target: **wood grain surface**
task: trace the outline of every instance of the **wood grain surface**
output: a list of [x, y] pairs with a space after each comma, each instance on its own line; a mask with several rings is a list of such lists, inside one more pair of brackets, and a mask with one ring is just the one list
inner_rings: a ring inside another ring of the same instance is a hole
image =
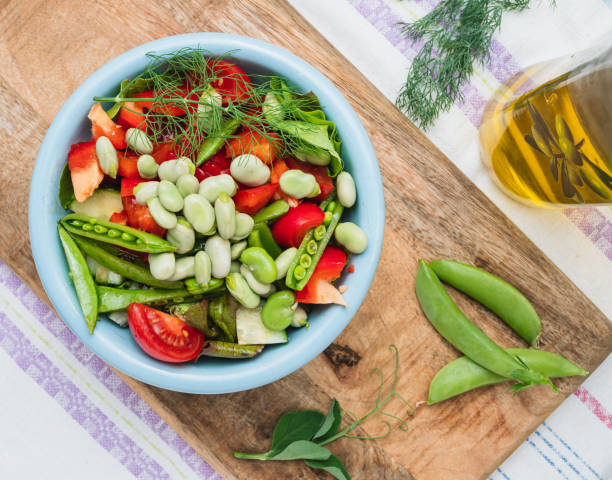
[[[360, 414], [370, 409], [378, 381], [368, 373], [377, 365], [390, 377], [393, 365], [389, 343], [399, 346], [401, 367], [399, 391], [413, 403], [426, 399], [428, 385], [435, 372], [458, 354], [432, 328], [419, 309], [413, 290], [417, 258], [453, 258], [488, 268], [524, 291], [543, 319], [543, 348], [560, 353], [591, 371], [612, 351], [612, 324], [509, 220], [382, 95], [310, 25], [284, 1], [79, 1], [6, 0], [0, 3], [0, 159], [0, 257], [46, 300], [34, 267], [27, 236], [27, 194], [35, 157], [46, 129], [61, 105], [81, 82], [107, 61], [131, 47], [164, 36], [186, 32], [217, 31], [248, 35], [283, 46], [314, 65], [337, 85], [361, 118], [376, 150], [384, 183], [387, 212], [385, 238], [379, 267], [369, 293], [355, 318], [336, 341], [336, 345], [350, 347], [357, 355], [321, 355], [297, 372], [276, 383], [250, 391], [226, 395], [202, 396], [174, 393], [123, 378], [207, 461], [226, 479], [264, 479], [325, 478], [297, 462], [263, 463], [233, 459], [232, 450], [257, 451], [267, 448], [274, 423], [285, 410], [315, 408], [326, 411], [333, 396], [347, 409]], [[331, 448], [344, 461], [355, 479], [479, 479], [492, 472], [583, 379], [571, 378], [556, 382], [560, 391], [556, 396], [546, 387], [531, 388], [512, 398], [504, 385], [482, 389], [433, 407], [419, 406], [405, 433], [396, 429], [388, 438], [374, 442], [342, 439]], [[484, 309], [453, 293], [460, 307], [489, 335], [503, 346], [524, 346], [521, 340]], [[374, 421], [363, 426], [363, 432], [380, 433], [382, 425]], [[389, 406], [394, 413], [403, 414], [399, 401]]]

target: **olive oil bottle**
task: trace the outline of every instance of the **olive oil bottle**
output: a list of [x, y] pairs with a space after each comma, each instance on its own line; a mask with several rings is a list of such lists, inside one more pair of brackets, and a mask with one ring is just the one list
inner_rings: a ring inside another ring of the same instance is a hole
[[612, 204], [612, 46], [612, 41], [607, 41], [605, 47], [598, 47], [567, 58], [539, 64], [512, 78], [495, 94], [486, 107], [480, 132], [481, 153], [482, 159], [490, 174], [503, 191], [518, 200], [533, 206], [561, 207], [600, 204]]

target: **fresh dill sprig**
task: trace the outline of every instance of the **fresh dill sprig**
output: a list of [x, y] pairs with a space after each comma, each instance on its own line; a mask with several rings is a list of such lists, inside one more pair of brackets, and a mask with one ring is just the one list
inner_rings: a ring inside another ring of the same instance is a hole
[[396, 105], [424, 130], [432, 125], [442, 111], [448, 111], [456, 100], [463, 100], [461, 89], [469, 80], [474, 70], [474, 64], [484, 65], [490, 60], [490, 48], [493, 35], [500, 27], [503, 13], [511, 11], [521, 11], [529, 8], [530, 0], [442, 0], [435, 9], [415, 22], [409, 23], [400, 22], [402, 32], [415, 42], [422, 41], [422, 46], [412, 63], [406, 81], [398, 95]]

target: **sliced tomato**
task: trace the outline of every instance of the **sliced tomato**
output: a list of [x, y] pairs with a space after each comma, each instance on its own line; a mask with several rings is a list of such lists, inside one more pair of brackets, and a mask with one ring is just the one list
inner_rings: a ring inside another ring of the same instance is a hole
[[117, 123], [127, 129], [130, 128], [137, 128], [147, 132], [147, 127], [143, 108], [135, 102], [124, 102], [119, 112], [117, 119]]
[[91, 108], [88, 117], [92, 123], [92, 137], [97, 140], [101, 136], [107, 136], [115, 148], [120, 149], [125, 149], [127, 145], [125, 139], [125, 132], [124, 128], [114, 122], [107, 114], [101, 106], [100, 103], [95, 103]]
[[199, 167], [196, 168], [195, 175], [198, 180], [201, 181], [205, 178], [212, 176], [216, 176], [225, 173], [229, 174], [230, 161], [224, 154], [222, 150], [216, 153], [208, 160]]
[[268, 184], [253, 188], [241, 189], [234, 195], [233, 200], [237, 211], [248, 214], [252, 216], [268, 204], [274, 194], [278, 189], [280, 185], [273, 183], [275, 184]]
[[252, 88], [252, 84], [247, 74], [238, 66], [228, 61], [215, 59], [216, 60], [210, 60], [208, 65], [212, 70], [212, 74], [217, 78], [212, 82], [212, 86], [222, 95], [224, 106], [230, 100], [234, 102], [247, 100], [250, 96], [250, 92]]
[[295, 207], [290, 209], [286, 214], [276, 221], [272, 227], [272, 231], [275, 241], [285, 248], [294, 247], [298, 248], [308, 230], [322, 224], [324, 219], [324, 212], [316, 205], [312, 203], [304, 202]]
[[139, 179], [141, 178], [137, 167], [137, 163], [139, 156], [135, 153], [128, 151], [123, 152], [118, 152], [118, 176], [134, 179]]
[[104, 178], [104, 174], [100, 168], [95, 149], [95, 140], [73, 144], [68, 155], [68, 164], [76, 200], [82, 202], [89, 198], [98, 187]]
[[271, 143], [264, 137], [256, 131], [245, 128], [242, 133], [238, 136], [229, 140], [226, 144], [225, 151], [227, 157], [232, 158], [242, 154], [253, 154], [269, 165], [274, 162], [275, 157], [281, 147], [281, 141], [279, 136], [273, 132], [269, 134], [272, 141]]
[[341, 294], [331, 282], [339, 277], [346, 263], [346, 255], [343, 250], [335, 246], [327, 246], [317, 264], [311, 277], [302, 290], [296, 292], [296, 300], [301, 303], [320, 304], [334, 303], [348, 307]]
[[149, 211], [148, 207], [137, 203], [134, 196], [130, 196], [128, 197], [122, 197], [122, 201], [127, 217], [127, 222], [129, 226], [163, 237], [167, 231], [156, 223]]
[[129, 328], [137, 344], [150, 356], [158, 360], [173, 363], [186, 362], [195, 358], [199, 355], [203, 347], [205, 338], [201, 332], [195, 329], [179, 318], [139, 303], [131, 303], [127, 309]]
[[300, 161], [294, 158], [287, 158], [285, 161], [288, 168], [291, 169], [298, 169], [306, 173], [312, 174], [315, 178], [321, 190], [321, 194], [314, 199], [314, 201], [319, 202], [325, 199], [330, 194], [334, 187], [333, 181], [329, 175], [326, 167], [313, 165], [306, 162]]
[[160, 164], [168, 160], [175, 159], [176, 155], [174, 151], [174, 142], [160, 142], [155, 145], [152, 153], [151, 154], [157, 163]]
[[123, 225], [127, 225], [127, 214], [124, 209], [120, 212], [114, 212], [111, 216], [109, 220], [111, 222]]
[[121, 197], [128, 197], [134, 195], [133, 191], [135, 187], [139, 184], [143, 182], [147, 182], [148, 180], [141, 178], [127, 178], [125, 177], [121, 179], [121, 186], [120, 193]]

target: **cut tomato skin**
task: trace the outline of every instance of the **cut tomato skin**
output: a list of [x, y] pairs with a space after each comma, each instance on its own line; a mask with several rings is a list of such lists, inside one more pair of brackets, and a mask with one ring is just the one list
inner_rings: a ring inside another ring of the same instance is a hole
[[137, 163], [139, 156], [136, 154], [129, 151], [124, 152], [118, 152], [118, 175], [122, 177], [133, 179], [139, 179], [141, 178], [138, 170]]
[[319, 202], [323, 201], [330, 194], [334, 187], [333, 181], [329, 175], [327, 169], [327, 167], [314, 165], [292, 158], [287, 158], [285, 161], [288, 168], [291, 169], [298, 169], [306, 173], [312, 174], [315, 178], [322, 192], [318, 196], [314, 198], [314, 201]]
[[268, 134], [273, 139], [272, 143], [260, 135], [257, 131], [251, 130], [245, 127], [240, 135], [229, 140], [226, 144], [225, 149], [227, 158], [232, 158], [244, 154], [252, 154], [256, 156], [265, 163], [269, 165], [274, 162], [277, 154], [281, 147], [281, 141], [279, 136], [273, 133]]
[[122, 201], [127, 217], [127, 224], [133, 228], [139, 229], [162, 237], [165, 235], [166, 231], [155, 222], [147, 206], [138, 204], [136, 201], [134, 196], [128, 196], [126, 197], [122, 197]]
[[100, 103], [96, 103], [92, 107], [87, 117], [92, 121], [92, 137], [96, 140], [101, 136], [106, 136], [111, 142], [116, 149], [125, 149], [127, 145], [125, 139], [125, 132], [124, 128], [114, 122], [107, 114], [101, 106]]
[[111, 216], [109, 220], [111, 222], [126, 226], [127, 224], [127, 214], [124, 209], [120, 212], [114, 212]]
[[149, 181], [142, 178], [121, 178], [121, 186], [120, 193], [121, 197], [127, 197], [135, 195], [133, 191], [138, 184]]
[[95, 140], [73, 144], [68, 155], [68, 166], [71, 173], [71, 179], [76, 200], [82, 202], [89, 198], [98, 187], [104, 178], [104, 174], [100, 168], [95, 149]]
[[237, 211], [253, 216], [260, 210], [265, 207], [279, 188], [279, 184], [273, 183], [271, 184], [266, 184], [258, 187], [242, 189], [240, 190], [234, 195], [233, 200]]
[[160, 311], [148, 306], [137, 303], [131, 303], [127, 309], [129, 328], [137, 344], [150, 356], [158, 360], [171, 363], [181, 363], [195, 359], [200, 353], [204, 344], [204, 335], [177, 317]]
[[212, 70], [212, 74], [219, 79], [213, 81], [212, 85], [219, 94], [221, 94], [223, 101], [223, 105], [227, 105], [230, 100], [233, 102], [248, 100], [252, 84], [247, 74], [238, 66], [226, 60], [209, 61], [209, 66]]
[[317, 205], [307, 202], [303, 202], [296, 207], [292, 208], [283, 216], [278, 219], [272, 227], [273, 236], [277, 243], [286, 248], [293, 247], [298, 248], [308, 230], [322, 224], [324, 220], [324, 213]]
[[127, 129], [130, 128], [137, 128], [146, 132], [148, 131], [146, 123], [145, 116], [143, 109], [137, 102], [124, 102], [119, 112], [117, 119], [117, 123]]
[[309, 280], [302, 290], [296, 292], [296, 301], [301, 303], [318, 304], [323, 304], [334, 303], [348, 307], [341, 294], [331, 282], [340, 277], [342, 271], [346, 264], [346, 255], [344, 251], [338, 247], [330, 245], [326, 247]]
[[155, 145], [152, 153], [151, 154], [157, 163], [160, 164], [168, 160], [175, 159], [177, 154], [174, 152], [174, 148], [175, 144], [172, 142], [160, 142]]

